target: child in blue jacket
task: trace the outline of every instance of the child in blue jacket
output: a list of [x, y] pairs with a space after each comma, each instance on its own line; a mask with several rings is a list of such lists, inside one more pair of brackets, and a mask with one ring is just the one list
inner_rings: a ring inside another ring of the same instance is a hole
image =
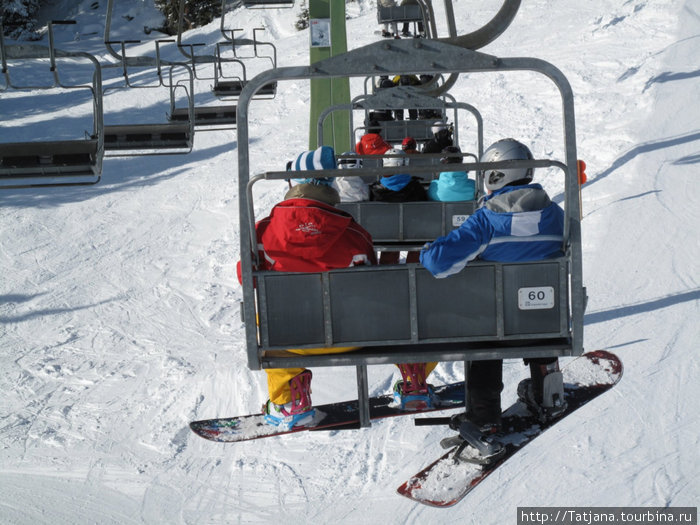
[[[465, 201], [474, 200], [475, 196], [475, 182], [468, 177], [468, 173], [464, 171], [446, 171], [440, 173], [438, 179], [431, 181], [427, 192], [428, 200], [448, 202]], [[461, 150], [456, 146], [448, 146], [441, 152], [445, 155], [439, 160], [443, 164], [458, 164], [462, 163], [462, 159]]]
[[[533, 168], [511, 168], [485, 173], [485, 185], [490, 194], [483, 200], [483, 205], [458, 228], [424, 247], [420, 254], [420, 263], [439, 279], [459, 272], [471, 261], [478, 257], [482, 260], [508, 262], [541, 260], [562, 255], [564, 213], [562, 209], [552, 201], [540, 185], [533, 183]], [[468, 418], [486, 433], [498, 432], [500, 428], [502, 379], [502, 360], [472, 361], [470, 373]], [[557, 358], [530, 358], [525, 361], [530, 366], [531, 378], [522, 381], [518, 387], [518, 396], [536, 413], [544, 418], [556, 418], [566, 410], [563, 388], [563, 381]], [[482, 162], [513, 160], [529, 160], [533, 158], [529, 148], [514, 139], [503, 139], [490, 146], [481, 157]]]

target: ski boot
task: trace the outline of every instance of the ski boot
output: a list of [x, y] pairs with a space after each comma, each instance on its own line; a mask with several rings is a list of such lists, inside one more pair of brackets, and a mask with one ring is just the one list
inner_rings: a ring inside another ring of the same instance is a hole
[[400, 405], [401, 410], [411, 411], [425, 410], [434, 408], [434, 395], [432, 386], [426, 382], [426, 363], [409, 363], [397, 365], [402, 375], [403, 379], [396, 382], [393, 388], [393, 394], [395, 402]]
[[559, 368], [558, 359], [545, 364], [530, 361], [531, 379], [525, 379], [520, 382], [517, 389], [517, 394], [520, 401], [524, 403], [533, 414], [543, 423], [553, 420], [561, 416], [567, 409], [565, 398], [562, 373]]
[[282, 405], [278, 405], [269, 400], [264, 404], [262, 410], [267, 423], [285, 430], [290, 430], [294, 427], [304, 426], [309, 424], [314, 420], [315, 411], [312, 406], [310, 394], [311, 394], [311, 389], [310, 385], [312, 376], [311, 370], [306, 370], [290, 380], [290, 389], [292, 400]]

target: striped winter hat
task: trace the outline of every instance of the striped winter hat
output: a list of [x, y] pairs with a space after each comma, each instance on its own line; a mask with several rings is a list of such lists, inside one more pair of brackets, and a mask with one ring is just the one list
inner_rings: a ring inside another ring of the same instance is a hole
[[[296, 159], [291, 163], [290, 171], [304, 171], [328, 169], [337, 169], [334, 149], [329, 146], [321, 146], [315, 150], [307, 151], [298, 155]], [[328, 177], [322, 177], [318, 178], [314, 178], [292, 179], [300, 184], [332, 185], [332, 179]]]
[[291, 169], [293, 171], [305, 171], [310, 170], [333, 169], [337, 168], [334, 150], [331, 146], [322, 146], [314, 150], [305, 152], [299, 155], [292, 164]]

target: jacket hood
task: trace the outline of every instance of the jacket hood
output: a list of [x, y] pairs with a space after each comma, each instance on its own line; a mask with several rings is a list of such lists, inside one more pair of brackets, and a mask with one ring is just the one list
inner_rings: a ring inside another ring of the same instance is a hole
[[431, 182], [428, 192], [428, 196], [430, 200], [443, 201], [460, 201], [473, 200], [475, 197], [475, 182], [469, 178], [466, 172], [460, 171], [455, 172], [441, 172], [438, 179]]
[[465, 185], [468, 180], [468, 176], [466, 172], [461, 172], [458, 171], [454, 172], [441, 172], [439, 176], [439, 184], [451, 187], [460, 187]]
[[380, 134], [374, 133], [367, 133], [359, 140], [364, 148], [371, 151], [378, 150], [382, 150], [382, 154], [389, 146], [383, 139]]
[[538, 183], [520, 186], [508, 186], [500, 189], [485, 198], [484, 206], [490, 210], [497, 213], [514, 213], [541, 210], [545, 208], [551, 204], [551, 200], [547, 194]]
[[287, 253], [305, 259], [314, 259], [319, 258], [334, 247], [352, 222], [352, 218], [349, 214], [321, 202], [302, 198], [295, 198], [281, 202], [273, 208], [271, 215], [271, 227], [266, 231], [265, 248], [266, 252], [274, 259], [276, 253]]

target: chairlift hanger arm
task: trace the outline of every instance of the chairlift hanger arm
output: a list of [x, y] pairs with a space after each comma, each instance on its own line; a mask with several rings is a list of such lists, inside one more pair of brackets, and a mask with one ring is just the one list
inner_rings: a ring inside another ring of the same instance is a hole
[[[243, 31], [243, 29], [222, 29], [222, 32], [231, 32], [231, 37], [226, 36], [226, 40], [231, 43], [234, 56], [237, 56], [236, 46], [240, 47], [245, 46], [253, 46], [254, 54], [250, 57], [239, 57], [242, 58], [263, 58], [271, 60], [272, 68], [277, 67], [277, 51], [275, 45], [271, 42], [262, 41], [257, 38], [257, 31], [264, 31], [265, 27], [253, 28], [253, 39], [245, 38], [236, 39], [234, 35], [234, 31]], [[260, 54], [258, 51], [258, 46], [268, 46], [272, 48], [272, 56]]]
[[[486, 46], [500, 36], [510, 25], [513, 21], [520, 7], [521, 0], [504, 0], [504, 3], [494, 17], [486, 24], [476, 31], [463, 35], [456, 35], [456, 27], [454, 24], [454, 16], [452, 0], [445, 0], [450, 37], [439, 38], [440, 41], [468, 49], [472, 50], [476, 50]], [[443, 85], [435, 89], [431, 89], [433, 86], [429, 84], [426, 89], [427, 93], [434, 96], [441, 94], [453, 87], [456, 82], [458, 75], [452, 74]]]
[[494, 17], [486, 24], [476, 31], [463, 35], [438, 39], [444, 42], [468, 49], [475, 50], [482, 48], [492, 42], [502, 34], [510, 25], [513, 21], [520, 7], [521, 0], [504, 0], [504, 3]]

